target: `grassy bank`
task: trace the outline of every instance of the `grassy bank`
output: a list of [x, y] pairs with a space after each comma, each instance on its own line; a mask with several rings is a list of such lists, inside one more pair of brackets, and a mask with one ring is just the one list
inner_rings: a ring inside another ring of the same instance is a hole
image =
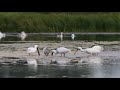
[[100, 13], [96, 12], [70, 12], [72, 13], [64, 12], [45, 12], [47, 13], [39, 12], [0, 12], [0, 31], [5, 32], [19, 32], [23, 31], [28, 32], [63, 32], [120, 32], [120, 13], [118, 12], [103, 12], [105, 13], [99, 12]]

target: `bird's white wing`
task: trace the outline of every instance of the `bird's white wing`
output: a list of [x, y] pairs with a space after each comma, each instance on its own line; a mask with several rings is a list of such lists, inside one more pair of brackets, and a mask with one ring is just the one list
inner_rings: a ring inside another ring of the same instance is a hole
[[36, 50], [32, 47], [30, 47], [27, 49], [27, 53], [30, 53], [35, 51]]
[[64, 47], [61, 47], [57, 49], [58, 53], [59, 51], [60, 53], [69, 51], [70, 50]]

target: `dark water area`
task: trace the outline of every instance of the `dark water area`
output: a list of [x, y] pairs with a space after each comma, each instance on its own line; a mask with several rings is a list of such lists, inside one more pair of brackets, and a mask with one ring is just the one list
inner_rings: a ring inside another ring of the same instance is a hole
[[107, 60], [104, 59], [102, 63], [85, 63], [69, 65], [36, 65], [38, 66], [34, 65], [4, 65], [0, 66], [0, 78], [120, 78], [120, 59], [112, 59], [114, 58]]
[[[36, 34], [32, 33], [34, 34], [28, 34], [26, 38], [25, 37], [24, 41], [61, 41], [62, 40], [67, 41], [65, 40], [69, 41], [73, 41], [72, 40], [76, 41], [80, 40], [89, 41], [120, 41], [120, 35], [118, 34], [111, 34], [105, 35], [104, 33], [102, 34], [86, 34], [88, 33], [84, 34], [75, 34], [75, 36], [73, 40], [71, 37], [71, 33], [63, 34], [63, 38], [57, 37], [57, 34], [55, 33], [49, 34], [51, 33], [45, 34], [38, 34], [40, 33]], [[10, 34], [6, 34], [6, 37], [1, 39], [2, 42], [6, 41], [4, 42], [11, 41], [21, 41], [21, 37], [20, 39], [17, 35], [18, 33], [13, 34], [9, 33]]]

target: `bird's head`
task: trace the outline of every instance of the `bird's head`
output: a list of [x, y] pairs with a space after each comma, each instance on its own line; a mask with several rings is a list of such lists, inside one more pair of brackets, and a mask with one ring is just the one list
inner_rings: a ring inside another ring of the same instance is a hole
[[81, 47], [77, 47], [78, 50], [82, 50], [82, 48]]
[[40, 56], [39, 48], [38, 45], [35, 45], [34, 48], [36, 48], [39, 56]]
[[51, 50], [51, 56], [53, 56], [53, 54], [57, 54], [57, 50]]
[[61, 36], [63, 33], [64, 32], [61, 32]]
[[74, 56], [75, 54], [78, 50], [82, 50], [82, 48], [81, 47], [77, 47], [75, 53], [74, 52]]
[[37, 45], [33, 46], [36, 48], [39, 46]]

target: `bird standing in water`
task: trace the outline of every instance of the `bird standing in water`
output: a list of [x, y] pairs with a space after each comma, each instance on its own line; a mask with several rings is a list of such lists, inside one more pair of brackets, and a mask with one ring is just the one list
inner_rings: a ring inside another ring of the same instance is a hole
[[50, 48], [49, 50], [48, 47], [44, 47], [46, 48], [43, 48], [43, 51], [46, 56], [48, 56], [50, 52]]
[[62, 31], [60, 35], [57, 35], [57, 37], [61, 39], [62, 42], [63, 40], [63, 33]]
[[50, 51], [53, 52], [51, 54], [53, 57], [53, 54], [61, 54], [62, 57], [62, 53], [63, 54], [65, 58], [65, 54], [69, 52], [71, 52], [71, 50], [64, 47], [60, 47], [55, 50]]
[[0, 33], [0, 40], [5, 37], [6, 37], [6, 34], [5, 34], [1, 32]]
[[71, 34], [72, 41], [73, 39], [74, 41], [75, 35], [76, 34]]
[[37, 50], [39, 57], [40, 55], [40, 51], [39, 53], [38, 45], [33, 46], [35, 47], [30, 47], [27, 49], [27, 53], [28, 53], [30, 57], [30, 54], [35, 53]]
[[92, 46], [94, 47], [90, 48], [83, 49], [80, 47], [79, 46], [74, 54], [79, 50], [83, 52], [85, 52], [89, 54], [94, 55], [100, 53], [102, 50], [103, 52], [103, 47], [99, 46]]
[[23, 30], [18, 36], [20, 37], [22, 41], [27, 37], [27, 35]]

